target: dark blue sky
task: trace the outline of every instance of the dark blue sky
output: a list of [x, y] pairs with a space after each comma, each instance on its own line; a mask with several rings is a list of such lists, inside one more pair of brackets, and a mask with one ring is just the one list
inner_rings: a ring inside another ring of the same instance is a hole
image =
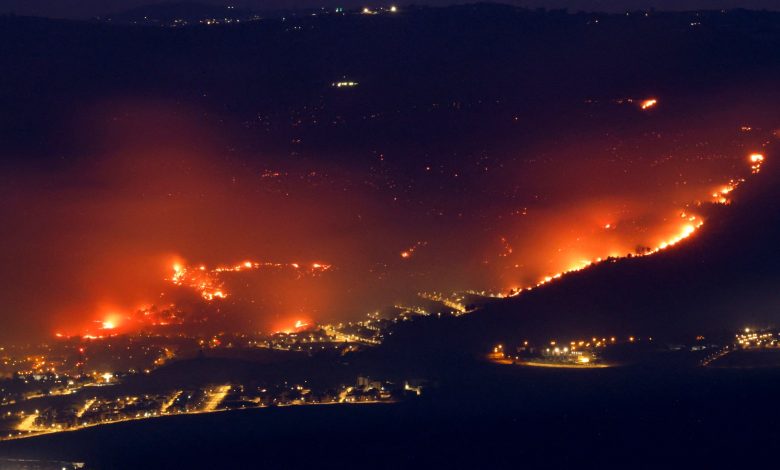
[[[776, 0], [510, 0], [503, 3], [533, 7], [566, 8], [573, 10], [623, 11], [629, 9], [655, 8], [661, 10], [743, 8], [780, 10], [780, 1]], [[73, 18], [85, 18], [114, 13], [136, 6], [165, 2], [152, 0], [0, 0], [0, 12], [4, 13], [13, 12], [20, 15], [28, 15]], [[231, 4], [248, 7], [256, 10], [299, 7], [338, 6], [355, 7], [367, 5], [378, 5], [394, 3], [390, 0], [264, 0], [199, 0], [200, 3]], [[396, 2], [401, 5], [411, 3], [418, 4], [441, 5], [457, 3], [451, 0], [408, 0]]]

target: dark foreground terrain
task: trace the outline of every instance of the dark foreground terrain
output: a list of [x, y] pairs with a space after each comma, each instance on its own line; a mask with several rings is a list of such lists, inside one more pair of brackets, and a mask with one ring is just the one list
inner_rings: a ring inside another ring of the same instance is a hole
[[88, 468], [321, 468], [368, 466], [376, 468], [428, 467], [489, 468], [494, 466], [607, 467], [658, 467], [677, 468], [691, 464], [712, 468], [734, 463], [771, 462], [779, 433], [775, 391], [780, 383], [780, 370], [666, 369], [628, 368], [566, 371], [532, 370], [509, 366], [484, 366], [441, 381], [418, 400], [394, 405], [344, 405], [274, 408], [171, 417], [119, 424], [1, 443], [0, 457], [52, 459], [86, 462]]

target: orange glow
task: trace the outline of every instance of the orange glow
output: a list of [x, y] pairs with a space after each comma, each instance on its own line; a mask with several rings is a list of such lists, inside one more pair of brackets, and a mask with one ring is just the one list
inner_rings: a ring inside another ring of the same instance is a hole
[[751, 170], [754, 175], [759, 172], [762, 164], [764, 160], [764, 155], [757, 153], [752, 153], [749, 158], [751, 163]]
[[273, 329], [274, 333], [281, 333], [290, 334], [308, 328], [312, 324], [309, 320], [301, 319], [296, 319], [293, 323], [287, 322]]
[[[667, 249], [692, 236], [705, 223], [699, 217], [686, 212], [681, 212], [680, 217], [684, 222], [679, 228], [677, 233], [664, 240], [660, 240], [655, 246], [641, 252], [637, 252], [634, 256], [649, 256]], [[506, 296], [516, 296], [526, 290], [530, 290], [548, 283], [560, 278], [566, 274], [582, 270], [590, 266], [605, 261], [600, 257], [593, 260], [582, 260], [569, 266], [569, 268], [560, 272], [548, 275], [544, 277], [534, 285], [523, 288], [512, 288]], [[729, 201], [725, 196], [732, 192], [744, 179], [736, 181], [732, 180], [726, 185], [722, 186], [712, 195], [717, 203], [727, 204]], [[749, 158], [752, 172], [757, 173], [764, 158], [762, 154], [751, 154]], [[613, 228], [612, 223], [604, 224], [605, 229]], [[612, 258], [621, 257], [613, 254]]]
[[[403, 206], [391, 215], [399, 228], [390, 231], [370, 214], [382, 214], [360, 206], [364, 227], [376, 227], [370, 238], [341, 230], [356, 212], [350, 208], [350, 215], [325, 214], [334, 219], [336, 238], [314, 211], [306, 212], [293, 201], [279, 207], [279, 212], [309, 225], [265, 220], [254, 225], [232, 222], [256, 202], [241, 207], [233, 197], [210, 188], [209, 178], [184, 182], [178, 185], [198, 196], [193, 213], [217, 213], [200, 224], [187, 225], [192, 218], [169, 221], [174, 210], [148, 210], [149, 214], [163, 213], [164, 217], [139, 216], [122, 226], [123, 231], [136, 228], [139, 241], [147, 240], [150, 227], [166, 227], [170, 238], [119, 257], [130, 245], [115, 245], [115, 237], [108, 236], [98, 255], [112, 261], [94, 272], [79, 272], [86, 286], [67, 286], [81, 289], [87, 299], [75, 299], [79, 307], [69, 305], [46, 331], [69, 335], [105, 335], [131, 331], [141, 325], [164, 324], [106, 318], [104, 309], [91, 310], [85, 303], [104, 298], [123, 306], [135, 301], [166, 305], [183, 299], [212, 304], [208, 307], [181, 304], [188, 311], [199, 309], [209, 315], [217, 308], [229, 319], [229, 308], [243, 300], [241, 287], [250, 280], [235, 274], [266, 270], [284, 271], [286, 280], [263, 289], [252, 287], [252, 304], [241, 305], [258, 328], [270, 329], [277, 311], [295, 314], [305, 310], [316, 320], [363, 311], [367, 302], [378, 309], [387, 299], [405, 301], [420, 290], [515, 288], [513, 292], [524, 291], [604, 261], [606, 257], [656, 253], [692, 236], [704, 222], [694, 208], [671, 204], [698, 199], [725, 203], [740, 180], [719, 187], [710, 182], [726, 182], [729, 178], [689, 178], [687, 188], [681, 172], [678, 191], [656, 172], [646, 179], [657, 182], [658, 192], [643, 186], [627, 190], [628, 183], [621, 179], [611, 184], [612, 173], [601, 166], [566, 172], [575, 180], [595, 181], [573, 187], [556, 175], [549, 177], [550, 187], [540, 185], [539, 195], [563, 193], [570, 201], [543, 198], [533, 205], [518, 198], [493, 207], [483, 200], [485, 219], [471, 219], [472, 201], [463, 202], [464, 217], [457, 214], [461, 207], [444, 207], [441, 227], [433, 231], [414, 218], [405, 218], [407, 212], [425, 222], [414, 206]], [[315, 277], [323, 275], [328, 293], [308, 291], [309, 285], [298, 288], [285, 281], [298, 276]], [[159, 251], [175, 245], [194, 262], [161, 256]], [[165, 278], [167, 283], [149, 284], [138, 297], [125, 286], [137, 289], [142, 274], [154, 282]], [[763, 162], [763, 154], [740, 153], [744, 168]], [[271, 253], [287, 263], [262, 262], [258, 253]], [[216, 196], [212, 207], [202, 207], [201, 194]], [[139, 254], [153, 256], [155, 264], [134, 263]], [[558, 145], [550, 145], [549, 153], [569, 153]], [[259, 237], [267, 228], [280, 227], [273, 235]], [[506, 178], [514, 180], [518, 175], [507, 166]], [[502, 221], [488, 223], [500, 208]], [[168, 188], [170, 182], [153, 180], [153, 185]], [[648, 210], [641, 199], [652, 200], [655, 205]], [[293, 327], [295, 319], [286, 318], [285, 329]], [[339, 270], [331, 269], [325, 262], [339, 264]], [[625, 111], [636, 113], [636, 101]], [[188, 201], [172, 198], [184, 206]], [[263, 296], [276, 298], [264, 303]], [[718, 193], [714, 201], [706, 195]]]
[[400, 253], [401, 258], [406, 259], [411, 258], [418, 249], [427, 245], [427, 241], [419, 241]]
[[640, 105], [641, 109], [644, 110], [651, 108], [657, 105], [658, 102], [657, 99], [648, 99], [643, 101], [642, 101]]
[[331, 269], [331, 265], [317, 262], [311, 264], [310, 269], [302, 269], [299, 263], [283, 263], [247, 261], [231, 266], [221, 266], [211, 269], [201, 264], [196, 270], [180, 263], [172, 264], [173, 273], [169, 280], [173, 285], [189, 287], [197, 291], [204, 300], [211, 301], [218, 299], [226, 299], [229, 295], [220, 276], [224, 273], [233, 273], [248, 270], [271, 269], [292, 269], [300, 275], [317, 275]]

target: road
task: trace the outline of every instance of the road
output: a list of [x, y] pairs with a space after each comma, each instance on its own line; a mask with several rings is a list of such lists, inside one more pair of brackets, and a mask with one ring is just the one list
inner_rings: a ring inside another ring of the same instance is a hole
[[229, 385], [224, 385], [210, 391], [208, 399], [202, 411], [207, 412], [214, 411], [221, 403], [224, 399], [227, 394], [230, 390], [231, 386]]

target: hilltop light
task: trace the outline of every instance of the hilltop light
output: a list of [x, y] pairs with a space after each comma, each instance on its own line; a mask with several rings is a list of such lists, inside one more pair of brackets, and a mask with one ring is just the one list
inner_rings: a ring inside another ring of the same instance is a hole
[[391, 6], [389, 10], [394, 13], [397, 12], [397, 7], [395, 6]]

